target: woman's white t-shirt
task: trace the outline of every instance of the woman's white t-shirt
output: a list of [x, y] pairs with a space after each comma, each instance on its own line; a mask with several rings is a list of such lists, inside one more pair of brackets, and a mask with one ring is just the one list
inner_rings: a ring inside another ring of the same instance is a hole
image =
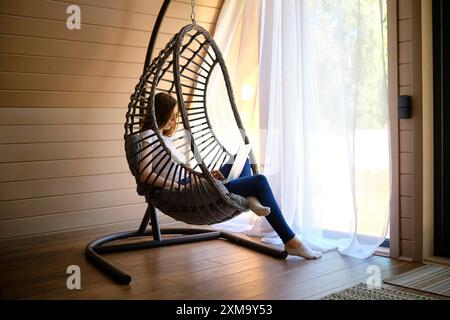
[[[175, 147], [170, 137], [163, 135], [162, 136], [164, 143], [171, 153], [171, 157], [172, 161], [168, 160], [169, 156], [161, 147], [157, 136], [153, 130], [147, 130], [140, 133], [143, 139], [143, 147], [140, 156], [139, 170], [141, 173], [141, 180], [146, 179], [151, 173], [156, 174], [165, 179], [168, 175], [168, 179], [178, 181], [178, 173], [175, 178], [173, 175], [175, 170], [175, 166], [171, 166], [172, 163], [179, 164], [186, 163], [186, 156]], [[151, 178], [147, 180], [149, 182], [154, 178]], [[156, 151], [155, 148], [159, 148]]]

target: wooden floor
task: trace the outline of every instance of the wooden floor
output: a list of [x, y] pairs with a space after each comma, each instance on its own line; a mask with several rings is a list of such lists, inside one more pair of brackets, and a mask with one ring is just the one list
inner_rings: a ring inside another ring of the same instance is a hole
[[[362, 260], [340, 255], [335, 251], [325, 253], [321, 259], [308, 261], [295, 257], [290, 257], [286, 260], [278, 260], [222, 240], [216, 240], [122, 253], [107, 255], [109, 259], [132, 275], [133, 279], [129, 286], [118, 285], [89, 264], [82, 253], [87, 242], [103, 234], [135, 228], [136, 224], [50, 235], [11, 241], [0, 242], [0, 286], [2, 299], [317, 299], [327, 294], [340, 290], [367, 279], [366, 268], [371, 265], [379, 265], [383, 279], [418, 267], [420, 264], [396, 260], [379, 256], [373, 256], [366, 260]], [[70, 265], [78, 265], [81, 269], [81, 290], [68, 290], [66, 286], [67, 275], [66, 268]]]

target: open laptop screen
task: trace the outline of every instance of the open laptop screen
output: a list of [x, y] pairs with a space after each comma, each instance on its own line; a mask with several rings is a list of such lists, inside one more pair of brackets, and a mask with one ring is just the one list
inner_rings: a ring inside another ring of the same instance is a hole
[[234, 162], [225, 183], [227, 183], [239, 177], [242, 172], [243, 168], [248, 157], [248, 155], [251, 149], [251, 145], [249, 144], [244, 144], [239, 147], [239, 150], [234, 160]]

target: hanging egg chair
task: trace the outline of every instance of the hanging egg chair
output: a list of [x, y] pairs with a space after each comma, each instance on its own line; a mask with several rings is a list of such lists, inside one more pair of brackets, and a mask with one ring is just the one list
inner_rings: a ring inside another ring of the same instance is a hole
[[[223, 184], [212, 176], [211, 171], [219, 168], [234, 156], [217, 138], [208, 114], [207, 96], [209, 80], [215, 68], [223, 74], [231, 109], [244, 142], [249, 143], [237, 110], [227, 69], [221, 53], [212, 36], [203, 28], [195, 23], [193, 11], [192, 23], [183, 27], [166, 45], [150, 63], [151, 56], [158, 30], [170, 0], [165, 0], [161, 8], [152, 33], [142, 74], [130, 99], [124, 127], [125, 150], [129, 168], [136, 181], [138, 194], [145, 197], [148, 207], [138, 230], [113, 234], [93, 241], [87, 245], [85, 252], [88, 259], [118, 282], [126, 285], [132, 280], [130, 276], [113, 265], [100, 255], [105, 253], [124, 251], [197, 241], [223, 238], [281, 259], [287, 256], [286, 252], [267, 245], [256, 242], [230, 232], [216, 231], [210, 228], [159, 228], [156, 212], [155, 208], [176, 220], [192, 225], [210, 225], [226, 221], [248, 210], [246, 198], [230, 193]], [[177, 129], [172, 137], [162, 136], [155, 115], [155, 98], [160, 91], [176, 97], [179, 112]], [[108, 242], [151, 235], [151, 240], [140, 242], [104, 245]], [[249, 156], [253, 174], [259, 173], [251, 151]], [[175, 237], [162, 238], [162, 234], [167, 235], [180, 235]], [[182, 154], [182, 161], [173, 153]], [[146, 230], [150, 223], [152, 229]], [[170, 147], [167, 139], [171, 139]]]

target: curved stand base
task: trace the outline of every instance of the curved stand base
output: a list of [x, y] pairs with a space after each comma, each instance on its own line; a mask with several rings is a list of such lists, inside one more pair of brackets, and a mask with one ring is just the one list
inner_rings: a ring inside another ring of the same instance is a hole
[[121, 270], [100, 255], [106, 253], [127, 251], [166, 246], [185, 243], [223, 238], [232, 242], [280, 259], [284, 259], [288, 256], [285, 251], [241, 237], [236, 234], [228, 232], [212, 231], [210, 229], [198, 228], [173, 228], [159, 229], [155, 233], [166, 235], [180, 235], [182, 236], [157, 240], [155, 239], [146, 241], [120, 244], [113, 244], [104, 246], [107, 242], [146, 236], [154, 236], [151, 230], [143, 232], [137, 231], [122, 232], [108, 235], [90, 242], [85, 249], [85, 253], [89, 261], [91, 262], [100, 270], [111, 277], [120, 284], [130, 284], [132, 277]]

